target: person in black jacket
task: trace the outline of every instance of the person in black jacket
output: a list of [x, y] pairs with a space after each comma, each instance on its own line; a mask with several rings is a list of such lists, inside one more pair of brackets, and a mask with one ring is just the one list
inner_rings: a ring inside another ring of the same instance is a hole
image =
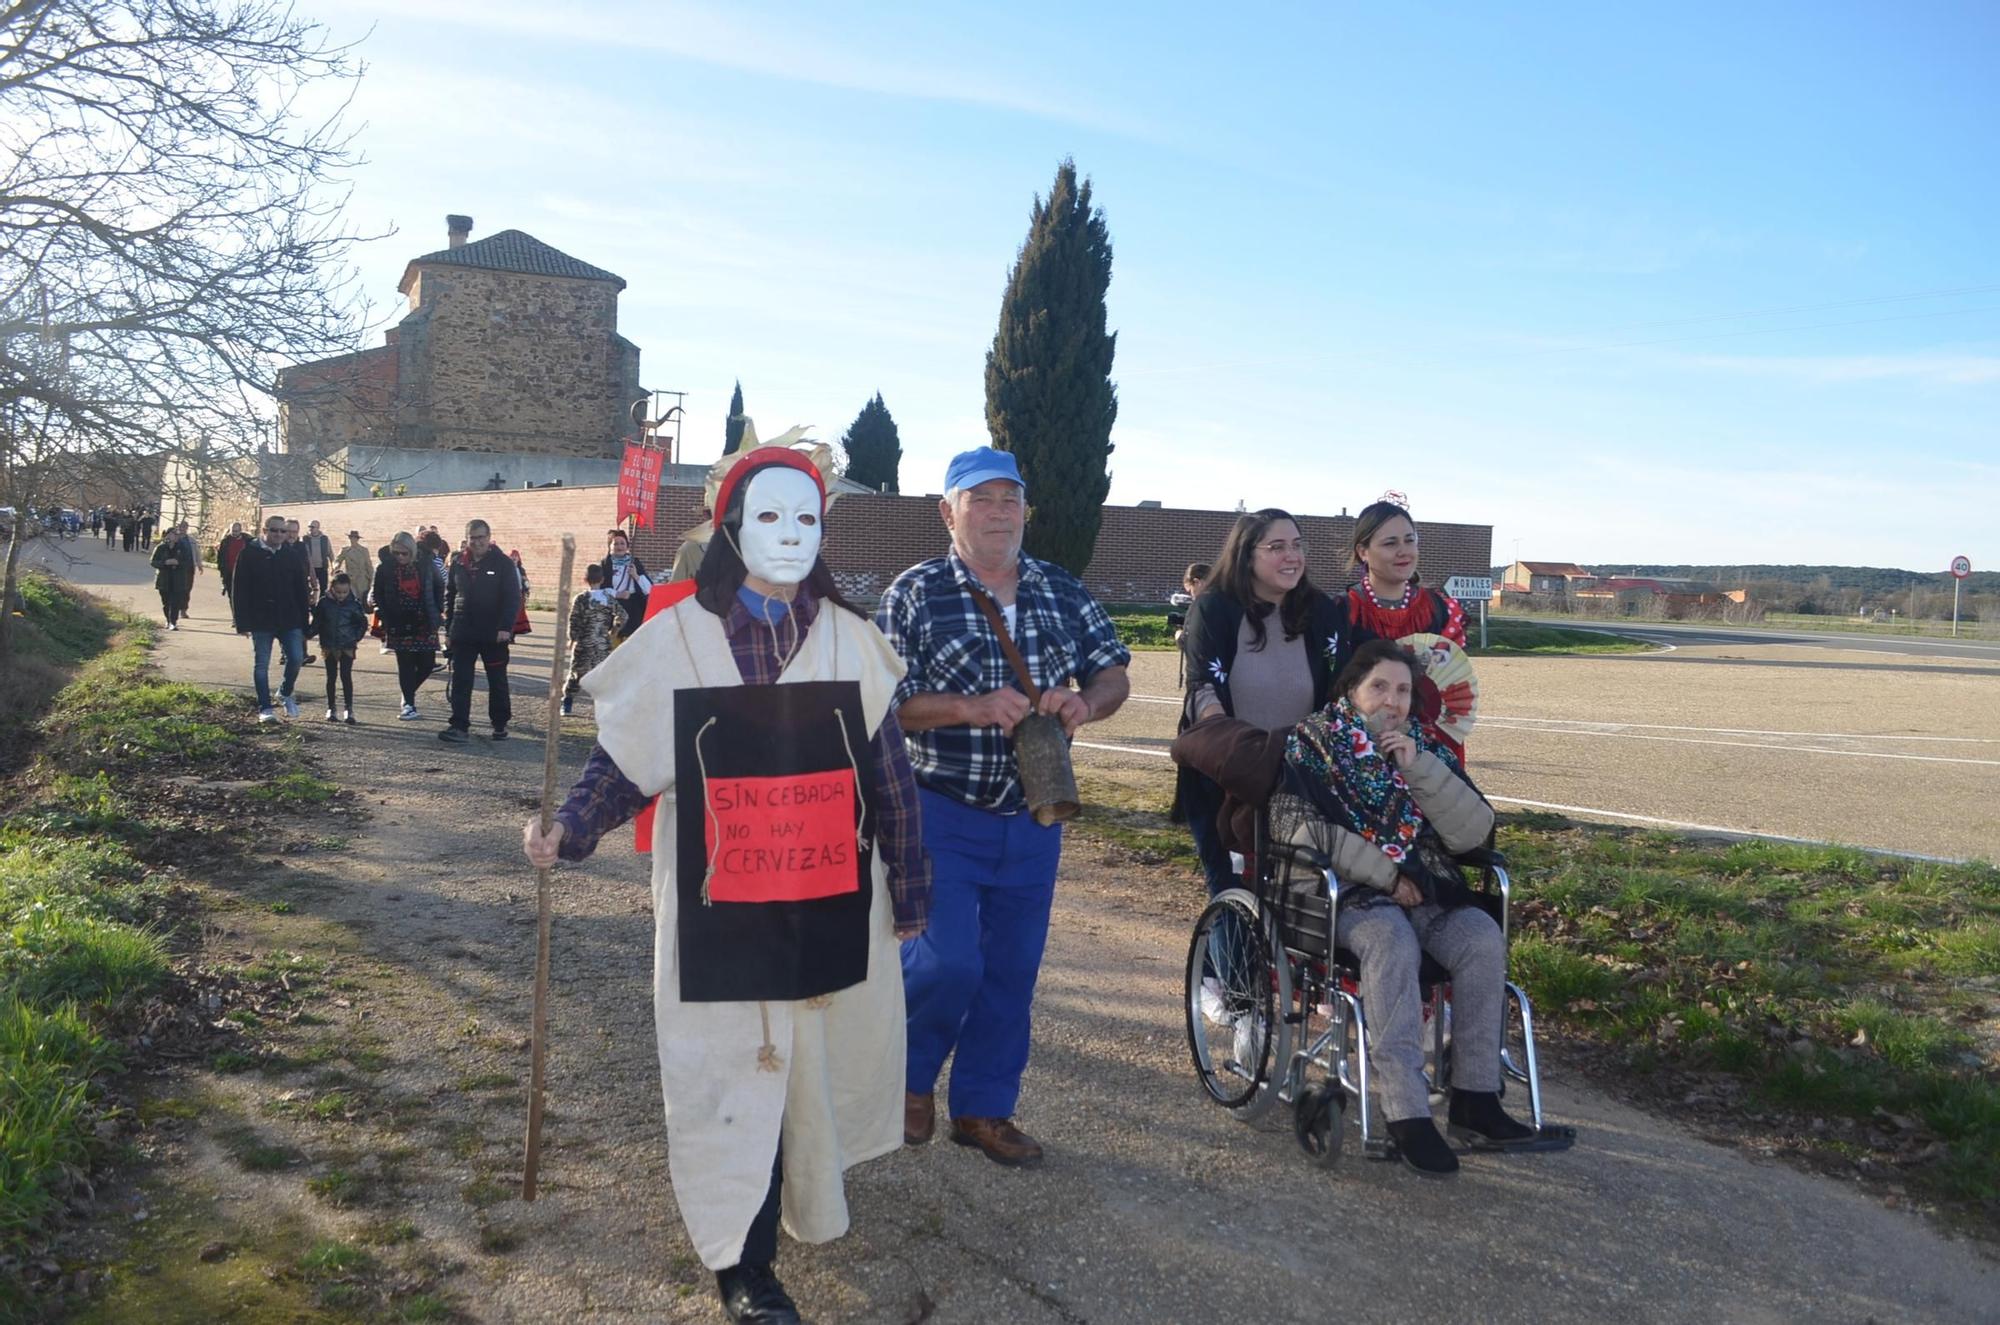
[[[1286, 511], [1267, 507], [1238, 517], [1188, 613], [1181, 643], [1186, 665], [1186, 696], [1179, 731], [1217, 710], [1269, 730], [1286, 728], [1326, 704], [1340, 624], [1337, 603], [1313, 585], [1306, 573], [1306, 548], [1295, 519]], [[1223, 798], [1213, 781], [1184, 765], [1177, 779], [1175, 813], [1189, 822], [1211, 895], [1233, 885], [1228, 851], [1217, 834], [1214, 818]]]
[[275, 639], [284, 651], [285, 668], [279, 695], [288, 717], [298, 717], [298, 706], [293, 692], [304, 657], [304, 630], [308, 617], [308, 591], [303, 549], [286, 545], [286, 522], [282, 516], [266, 515], [262, 540], [244, 547], [235, 567], [231, 600], [234, 625], [239, 634], [249, 635], [253, 644], [253, 678], [261, 723], [275, 721], [268, 677], [271, 646]]
[[512, 631], [521, 606], [521, 579], [512, 561], [492, 544], [490, 526], [481, 519], [468, 522], [465, 554], [450, 561], [446, 600], [446, 640], [451, 661], [451, 723], [439, 736], [445, 742], [462, 743], [469, 739], [470, 711], [475, 663], [484, 665], [489, 693], [488, 712], [495, 740], [506, 740], [511, 713], [507, 668]]
[[[342, 570], [336, 573], [330, 582], [328, 593], [320, 598], [313, 608], [312, 632], [319, 640], [325, 665], [327, 704], [326, 721], [354, 725], [352, 667], [359, 641], [366, 635], [368, 625], [366, 612], [359, 598], [353, 593], [350, 577]], [[336, 709], [336, 679], [340, 686], [344, 702]]]

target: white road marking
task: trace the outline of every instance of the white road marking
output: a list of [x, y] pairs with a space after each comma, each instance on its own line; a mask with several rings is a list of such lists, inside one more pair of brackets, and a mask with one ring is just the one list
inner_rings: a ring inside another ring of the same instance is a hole
[[1900, 734], [1866, 734], [1814, 731], [1800, 731], [1691, 726], [1685, 725], [1558, 718], [1539, 718], [1498, 714], [1481, 714], [1479, 720], [1515, 723], [1555, 724], [1598, 729], [1639, 729], [1704, 732], [1712, 734], [1782, 736], [1859, 740], [1894, 740], [1994, 744], [2000, 744], [2000, 738], [1978, 738]]
[[1137, 702], [1169, 705], [1180, 708], [1183, 702], [1182, 698], [1173, 697], [1130, 694], [1127, 699]]
[[1150, 749], [1099, 743], [1077, 740], [1072, 742], [1074, 747], [1170, 759], [1170, 753], [1163, 749]]
[[1766, 742], [1717, 740], [1688, 737], [1663, 736], [1632, 732], [1534, 727], [1509, 727], [1503, 721], [1491, 724], [1480, 724], [1485, 729], [1537, 734], [1588, 737], [1604, 737], [1659, 742], [1761, 749], [1785, 752], [1816, 753], [1848, 757], [2000, 767], [2000, 760], [1836, 749], [1828, 747], [1789, 745]]

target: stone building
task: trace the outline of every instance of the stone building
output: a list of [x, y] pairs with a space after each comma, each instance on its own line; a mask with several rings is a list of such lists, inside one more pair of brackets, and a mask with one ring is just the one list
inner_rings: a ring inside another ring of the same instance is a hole
[[[413, 493], [461, 485], [463, 464], [425, 464], [424, 453], [475, 452], [491, 457], [475, 467], [498, 474], [504, 487], [520, 486], [509, 471], [525, 469], [521, 482], [603, 482], [607, 462], [612, 477], [631, 427], [628, 410], [639, 395], [639, 348], [617, 331], [617, 302], [626, 281], [515, 229], [472, 242], [470, 217], [448, 216], [448, 247], [411, 259], [398, 285], [409, 309], [378, 348], [292, 367], [280, 373], [277, 453], [292, 459], [272, 497], [299, 498], [296, 475], [311, 472], [319, 489], [341, 492], [346, 469], [376, 471]], [[357, 448], [356, 466], [345, 465], [348, 448]]]

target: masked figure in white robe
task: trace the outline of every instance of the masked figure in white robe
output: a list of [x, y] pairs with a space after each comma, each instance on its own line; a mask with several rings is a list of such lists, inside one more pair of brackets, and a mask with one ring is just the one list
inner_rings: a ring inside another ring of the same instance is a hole
[[718, 491], [718, 526], [690, 593], [663, 586], [644, 625], [582, 682], [594, 701], [600, 743], [544, 839], [533, 821], [525, 834], [532, 863], [584, 859], [602, 836], [648, 807], [655, 919], [655, 1007], [673, 1189], [685, 1226], [733, 1321], [784, 1322], [800, 1319], [774, 1272], [778, 1223], [798, 1241], [826, 1242], [848, 1229], [843, 1171], [901, 1146], [905, 1022], [898, 942], [922, 932], [929, 908], [930, 870], [922, 849], [916, 788], [891, 702], [904, 665], [870, 621], [843, 599], [818, 551], [827, 505], [823, 458], [776, 443], [742, 453]]

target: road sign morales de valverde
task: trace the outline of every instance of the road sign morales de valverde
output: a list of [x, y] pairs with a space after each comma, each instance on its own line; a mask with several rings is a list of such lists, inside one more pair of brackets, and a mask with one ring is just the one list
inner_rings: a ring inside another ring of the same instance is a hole
[[1971, 574], [1971, 564], [1968, 557], [1961, 555], [1953, 558], [1950, 564], [1949, 571], [1955, 578], [1964, 579]]
[[1493, 581], [1487, 577], [1452, 576], [1445, 581], [1443, 591], [1448, 597], [1468, 601], [1480, 601], [1491, 600]]

